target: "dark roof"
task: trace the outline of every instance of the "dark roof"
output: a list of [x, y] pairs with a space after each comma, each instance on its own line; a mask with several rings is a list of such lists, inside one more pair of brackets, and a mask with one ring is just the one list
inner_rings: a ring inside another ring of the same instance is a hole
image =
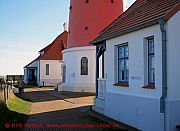
[[[136, 28], [139, 27], [144, 28], [158, 23], [158, 19], [162, 19], [167, 20], [171, 18], [174, 14], [180, 10], [180, 0], [136, 0], [125, 12], [114, 21], [107, 27], [99, 33], [99, 36], [91, 42], [89, 43], [96, 44], [99, 42], [119, 36], [126, 33], [132, 32], [132, 31], [140, 29], [140, 28]], [[145, 24], [148, 23], [149, 21], [149, 24]]]
[[39, 56], [34, 60], [24, 67], [25, 68], [35, 61], [38, 60], [62, 60], [63, 58], [62, 50], [66, 49], [67, 47], [67, 41], [68, 33], [69, 32], [65, 31], [57, 37], [53, 42], [44, 48], [39, 51], [39, 52], [43, 52], [45, 53]]

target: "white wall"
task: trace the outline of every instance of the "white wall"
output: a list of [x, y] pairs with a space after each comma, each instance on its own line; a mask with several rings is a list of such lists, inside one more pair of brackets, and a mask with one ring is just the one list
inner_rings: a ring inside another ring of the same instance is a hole
[[[160, 100], [162, 88], [161, 84], [162, 82], [161, 73], [162, 75], [161, 66], [162, 68], [161, 54], [162, 56], [161, 49], [161, 33], [159, 25], [158, 25], [147, 28], [112, 39], [108, 40], [106, 45], [107, 47], [105, 54], [105, 74], [107, 74], [107, 79], [105, 103], [105, 115], [106, 115], [120, 121], [135, 127], [141, 130], [145, 131], [156, 130], [160, 131], [163, 130], [163, 114], [160, 113]], [[117, 82], [117, 71], [116, 66], [117, 64], [115, 46], [128, 42], [129, 52], [129, 87], [125, 87], [113, 86], [113, 84]], [[147, 84], [147, 77], [144, 76], [147, 74], [147, 68], [145, 62], [147, 58], [146, 55], [147, 55], [144, 49], [145, 47], [145, 38], [150, 36], [154, 36], [155, 48], [155, 78], [156, 76], [155, 84], [156, 89], [147, 89], [141, 88]]]
[[27, 68], [24, 68], [24, 83], [27, 84], [28, 80], [27, 82], [28, 79]]
[[37, 60], [33, 62], [29, 65], [26, 67], [38, 67], [38, 60]]
[[[162, 64], [161, 59], [162, 59], [161, 52], [161, 33], [159, 25], [157, 25], [150, 28], [148, 28], [125, 35], [109, 40], [108, 40], [106, 45], [107, 47], [105, 54], [105, 74], [107, 74], [107, 79], [108, 77], [107, 84], [107, 91], [110, 92], [122, 93], [148, 97], [153, 98], [159, 98], [161, 95], [161, 85], [162, 81], [161, 76], [162, 73], [161, 68]], [[115, 46], [127, 42], [128, 42], [129, 52], [129, 88], [120, 88], [116, 86], [111, 86], [116, 83], [117, 71], [116, 67], [117, 63], [117, 60], [115, 60], [116, 54], [115, 50]], [[155, 50], [155, 64], [156, 70], [155, 68], [156, 80], [155, 79], [156, 86], [155, 84], [156, 88], [157, 89], [149, 90], [142, 88], [146, 83], [145, 81], [146, 81], [144, 76], [146, 71], [143, 69], [147, 68], [144, 64], [145, 59], [148, 59], [144, 57], [146, 55], [144, 51], [144, 45], [147, 43], [144, 43], [144, 39], [150, 36], [154, 36]]]
[[[60, 82], [61, 80], [61, 64], [60, 60], [40, 60], [40, 86], [43, 86], [43, 82], [44, 82], [44, 86], [53, 86]], [[46, 75], [46, 64], [49, 64], [49, 75]]]
[[[70, 48], [63, 51], [63, 61], [66, 66], [66, 83], [60, 88], [62, 88], [67, 91], [73, 91], [82, 92], [80, 91], [87, 92], [95, 92], [95, 64], [96, 58], [95, 54], [96, 51], [94, 46], [87, 46], [83, 47], [80, 47]], [[81, 58], [83, 57], [87, 57], [88, 59], [88, 75], [81, 75]]]
[[179, 81], [180, 75], [180, 62], [179, 58], [180, 54], [180, 36], [179, 38], [180, 32], [180, 11], [170, 19], [167, 23], [167, 64], [168, 62], [167, 69], [168, 88], [167, 99], [167, 111], [166, 109], [167, 115], [167, 119], [168, 117], [167, 124], [167, 129], [172, 131], [176, 130], [175, 127], [176, 125], [180, 125], [180, 79]]

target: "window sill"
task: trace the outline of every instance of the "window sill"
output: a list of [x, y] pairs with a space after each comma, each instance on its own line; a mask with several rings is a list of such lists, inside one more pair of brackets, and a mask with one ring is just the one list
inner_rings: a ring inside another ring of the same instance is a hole
[[155, 89], [155, 84], [149, 84], [144, 86], [141, 88], [150, 89]]
[[120, 82], [118, 83], [112, 84], [115, 86], [125, 87], [129, 87], [129, 84], [127, 83]]

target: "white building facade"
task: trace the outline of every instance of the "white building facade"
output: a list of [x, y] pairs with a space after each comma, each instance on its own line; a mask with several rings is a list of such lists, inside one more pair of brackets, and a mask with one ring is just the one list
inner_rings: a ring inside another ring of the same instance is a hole
[[[85, 47], [80, 47], [70, 48], [63, 51], [63, 58], [64, 58], [63, 62], [65, 66], [66, 70], [66, 73], [65, 82], [60, 85], [59, 86], [58, 90], [60, 91], [64, 91], [83, 92], [95, 92], [95, 70], [96, 55], [95, 57], [96, 52], [96, 48], [93, 46], [83, 46]], [[83, 59], [86, 59], [86, 64], [84, 65], [83, 64]], [[85, 72], [82, 71], [83, 68], [85, 68]], [[82, 66], [86, 66], [84, 67]]]
[[[97, 74], [97, 88], [96, 90], [97, 96], [94, 101], [93, 109], [98, 112], [116, 120], [144, 131], [179, 131], [178, 127], [180, 124], [180, 87], [179, 89], [180, 81], [178, 80], [180, 77], [180, 62], [177, 60], [180, 53], [179, 51], [180, 47], [179, 43], [180, 39], [178, 35], [180, 32], [179, 26], [180, 22], [180, 5], [177, 0], [175, 6], [166, 12], [168, 15], [163, 18], [158, 18], [157, 20], [148, 22], [137, 26], [132, 30], [127, 29], [125, 34], [124, 32], [117, 36], [105, 39], [106, 51], [102, 54], [104, 58], [103, 65], [104, 71], [103, 69], [104, 78], [99, 78]], [[94, 43], [97, 43], [96, 39]], [[100, 48], [100, 45], [96, 46]]]
[[[46, 86], [54, 86], [60, 82], [62, 81], [61, 68], [61, 61], [57, 60], [37, 60], [35, 61], [29, 65], [24, 69], [25, 74], [23, 75], [25, 76], [24, 79], [25, 84], [29, 84], [28, 83], [37, 85], [36, 84], [41, 87]], [[33, 83], [30, 82], [35, 82]]]
[[40, 51], [39, 50], [40, 56], [30, 63], [24, 67], [24, 80], [25, 84], [30, 85], [37, 85], [41, 87], [42, 86], [55, 86], [62, 82], [62, 64], [63, 66], [62, 59], [62, 50], [66, 48], [67, 42], [67, 35], [68, 35], [67, 31], [65, 31], [57, 37], [52, 43], [44, 48]]

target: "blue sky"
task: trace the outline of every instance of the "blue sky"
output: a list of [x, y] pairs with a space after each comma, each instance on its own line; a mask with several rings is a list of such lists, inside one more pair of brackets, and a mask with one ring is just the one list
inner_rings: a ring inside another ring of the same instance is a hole
[[[63, 30], [63, 23], [67, 21], [68, 23], [69, 5], [69, 0], [0, 0], [0, 75], [11, 74], [23, 74], [23, 67], [34, 59], [38, 56], [38, 51], [42, 48], [51, 43]], [[128, 0], [129, 5], [135, 0]]]

